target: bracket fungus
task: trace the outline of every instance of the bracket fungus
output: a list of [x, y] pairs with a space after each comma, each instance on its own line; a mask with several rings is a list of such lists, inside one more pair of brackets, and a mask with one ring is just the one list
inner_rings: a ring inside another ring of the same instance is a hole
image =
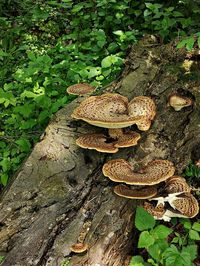
[[134, 186], [132, 187], [127, 186], [122, 184], [115, 186], [114, 191], [114, 193], [118, 195], [119, 196], [132, 199], [148, 199], [154, 197], [157, 193], [157, 188], [156, 186], [144, 187], [135, 188]]
[[155, 115], [155, 105], [154, 101], [150, 98], [145, 96], [135, 97], [129, 105], [127, 98], [116, 93], [108, 93], [98, 96], [92, 96], [86, 99], [76, 108], [72, 114], [72, 118], [79, 119], [86, 121], [86, 122], [95, 126], [107, 128], [122, 128], [130, 126], [134, 124], [138, 125], [138, 128], [142, 130], [148, 130]]
[[165, 209], [163, 204], [161, 204], [161, 203], [156, 206], [155, 206], [151, 203], [147, 201], [145, 201], [143, 205], [143, 208], [151, 214], [155, 219], [160, 220], [158, 219], [163, 219], [163, 217], [166, 211], [166, 209]]
[[133, 168], [130, 163], [123, 159], [113, 159], [115, 160], [111, 160], [104, 164], [103, 169], [103, 174], [113, 181], [116, 182], [123, 182], [130, 185], [145, 185], [150, 186], [155, 185], [162, 182], [166, 180], [174, 174], [175, 170], [173, 163], [167, 160], [154, 160], [149, 163], [148, 163], [146, 167], [142, 169], [142, 173], [133, 171]]
[[190, 106], [193, 104], [193, 100], [187, 97], [185, 97], [174, 92], [175, 93], [172, 93], [169, 97], [169, 105], [174, 108], [175, 111], [180, 111], [182, 108]]
[[190, 186], [189, 186], [184, 178], [179, 176], [173, 176], [171, 177], [166, 181], [165, 192], [169, 194], [180, 192], [190, 192], [191, 190]]
[[165, 203], [168, 203], [174, 210], [172, 211], [167, 209], [167, 211], [166, 215], [172, 217], [179, 217], [192, 218], [196, 216], [199, 212], [199, 205], [197, 200], [191, 193], [187, 192], [177, 192], [179, 193], [174, 193], [170, 194], [166, 197], [151, 198], [150, 200], [155, 200], [157, 201], [157, 205], [161, 204], [165, 205]]
[[70, 247], [70, 248], [72, 252], [77, 253], [83, 253], [83, 252], [87, 251], [88, 247], [88, 245], [84, 243], [77, 243], [75, 244]]
[[67, 93], [69, 94], [83, 96], [81, 95], [85, 95], [93, 92], [95, 89], [94, 87], [86, 83], [78, 83], [80, 84], [75, 84], [68, 87], [67, 89]]
[[133, 98], [128, 105], [128, 113], [131, 117], [135, 117], [139, 118], [139, 121], [136, 123], [139, 129], [143, 131], [147, 131], [150, 127], [151, 126], [151, 122], [154, 118], [156, 114], [156, 107], [154, 102], [151, 98], [144, 96], [139, 96], [134, 98]]
[[113, 133], [109, 129], [109, 135], [111, 136], [107, 136], [103, 134], [94, 133], [88, 134], [83, 135], [76, 140], [76, 144], [81, 147], [87, 149], [94, 149], [100, 152], [111, 153], [115, 153], [119, 150], [117, 149], [120, 148], [129, 147], [137, 145], [138, 140], [141, 138], [140, 134], [132, 131], [128, 131], [124, 132], [123, 131], [122, 129], [115, 129], [115, 133]]

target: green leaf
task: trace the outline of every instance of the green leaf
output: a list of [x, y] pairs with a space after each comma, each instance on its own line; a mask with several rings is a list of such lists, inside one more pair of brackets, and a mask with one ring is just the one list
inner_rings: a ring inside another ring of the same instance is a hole
[[158, 239], [163, 239], [167, 238], [168, 235], [172, 233], [173, 230], [172, 229], [167, 227], [163, 225], [160, 225], [156, 226], [153, 230], [153, 234], [154, 234], [156, 235]]
[[153, 236], [151, 235], [150, 234], [148, 231], [144, 231], [140, 234], [138, 244], [138, 248], [146, 248], [154, 244], [155, 240]]
[[195, 222], [192, 226], [192, 230], [193, 229], [197, 231], [200, 232], [200, 223], [199, 222]]
[[148, 246], [148, 251], [149, 253], [156, 261], [161, 262], [162, 258], [162, 256], [163, 252], [167, 249], [169, 245], [168, 244], [164, 239], [159, 239], [161, 240], [156, 240], [153, 245], [152, 244], [149, 248]]
[[183, 224], [184, 228], [189, 230], [190, 228], [191, 230], [191, 223], [189, 219], [180, 219], [181, 223]]
[[192, 51], [195, 41], [195, 40], [193, 37], [188, 39], [187, 38], [186, 49], [190, 51], [191, 49]]
[[185, 252], [189, 253], [192, 261], [197, 258], [198, 253], [197, 252], [197, 245], [189, 245], [185, 247], [183, 247], [182, 251]]
[[14, 142], [19, 145], [21, 151], [24, 152], [29, 152], [31, 147], [31, 145], [28, 139], [24, 138], [21, 138], [16, 141]]
[[195, 240], [200, 240], [200, 236], [198, 232], [194, 230], [191, 229], [189, 232], [189, 235], [190, 239]]
[[8, 174], [4, 173], [1, 175], [1, 185], [2, 183], [4, 187], [5, 186], [7, 185], [8, 178]]
[[137, 207], [136, 212], [135, 221], [135, 225], [138, 230], [142, 231], [148, 229], [152, 229], [155, 225], [155, 220], [152, 215], [151, 215], [145, 210], [141, 207]]
[[129, 262], [129, 266], [143, 266], [144, 264], [143, 265], [144, 261], [143, 258], [140, 256], [133, 256], [131, 259], [130, 264]]

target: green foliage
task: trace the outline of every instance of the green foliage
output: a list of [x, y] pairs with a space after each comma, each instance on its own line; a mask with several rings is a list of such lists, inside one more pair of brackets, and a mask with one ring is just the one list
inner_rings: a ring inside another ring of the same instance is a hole
[[22, 161], [27, 155], [43, 131], [52, 115], [60, 108], [75, 98], [66, 94], [67, 87], [78, 82], [86, 82], [90, 83], [98, 88], [106, 85], [114, 79], [122, 69], [127, 48], [145, 34], [155, 34], [164, 42], [179, 35], [181, 41], [178, 47], [186, 46], [189, 50], [195, 45], [199, 45], [200, 40], [199, 25], [200, 27], [199, 17], [200, 9], [197, 1], [184, 0], [180, 1], [164, 1], [158, 0], [140, 1], [124, 0], [120, 1], [96, 0], [75, 1], [71, 0], [50, 0], [46, 1], [40, 0], [11, 1], [1, 0], [0, 5], [0, 29], [1, 33], [0, 42], [0, 115], [1, 122], [0, 141], [0, 182], [5, 186], [10, 175], [14, 173]]
[[[194, 265], [193, 262], [197, 257], [197, 246], [195, 241], [200, 240], [199, 231], [200, 233], [200, 221], [195, 222], [192, 224], [190, 220], [186, 219], [180, 219], [183, 229], [179, 232], [176, 228], [175, 224], [173, 228], [160, 224], [154, 221], [154, 223], [151, 221], [154, 220], [153, 216], [150, 220], [148, 215], [146, 215], [146, 211], [141, 211], [142, 207], [137, 207], [135, 220], [135, 224], [138, 230], [142, 231], [139, 236], [138, 245], [138, 249], [145, 249], [148, 253], [148, 258], [146, 263], [141, 256], [133, 256], [129, 265], [130, 266], [156, 265], [173, 266], [178, 266]], [[147, 225], [144, 226], [142, 221], [146, 221]]]
[[4, 261], [5, 257], [4, 256], [0, 256], [0, 264]]
[[70, 262], [70, 258], [69, 258], [67, 259], [66, 259], [62, 262], [60, 266], [68, 266]]
[[187, 177], [189, 177], [200, 178], [200, 167], [197, 166], [197, 165], [190, 163], [186, 168], [184, 172], [184, 176]]

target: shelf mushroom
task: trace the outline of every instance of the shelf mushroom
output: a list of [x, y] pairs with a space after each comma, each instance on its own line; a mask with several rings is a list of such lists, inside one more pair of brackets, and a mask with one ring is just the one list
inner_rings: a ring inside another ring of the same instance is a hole
[[174, 108], [175, 111], [180, 111], [182, 108], [190, 106], [193, 104], [193, 100], [187, 97], [185, 97], [181, 95], [179, 95], [179, 94], [175, 92], [173, 93], [169, 96], [169, 105]]
[[88, 245], [84, 243], [77, 243], [75, 244], [70, 247], [70, 248], [72, 252], [77, 253], [83, 253], [83, 252], [87, 251], [88, 247]]
[[86, 122], [95, 126], [107, 128], [122, 128], [130, 126], [136, 124], [140, 130], [148, 130], [155, 115], [156, 109], [154, 101], [150, 98], [145, 96], [135, 97], [129, 104], [127, 98], [116, 93], [108, 93], [98, 96], [92, 96], [86, 99], [76, 108], [72, 114], [72, 118], [79, 119], [86, 121]]
[[133, 171], [133, 168], [130, 163], [123, 159], [113, 159], [115, 160], [111, 160], [104, 164], [103, 169], [103, 174], [113, 181], [116, 182], [122, 182], [131, 185], [143, 185], [150, 186], [158, 184], [166, 180], [174, 174], [175, 170], [173, 163], [167, 160], [154, 160], [149, 163], [148, 164], [143, 170], [142, 168], [142, 173], [136, 172]]
[[157, 187], [155, 186], [145, 187], [141, 187], [137, 188], [131, 187], [126, 186], [126, 185], [121, 184], [114, 187], [114, 193], [122, 197], [128, 198], [131, 199], [148, 199], [154, 197], [157, 193]]
[[179, 176], [173, 176], [169, 178], [166, 182], [166, 184], [165, 189], [164, 189], [167, 194], [170, 194], [180, 192], [190, 192], [191, 190], [190, 186], [189, 186], [184, 178]]
[[138, 140], [141, 138], [140, 134], [132, 131], [129, 131], [125, 132], [121, 129], [110, 129], [109, 132], [109, 136], [107, 136], [103, 134], [94, 133], [90, 134], [85, 134], [81, 136], [76, 140], [76, 144], [81, 147], [87, 149], [94, 149], [100, 152], [111, 153], [115, 153], [119, 150], [117, 149], [120, 148], [129, 147], [137, 145]]
[[75, 84], [68, 87], [67, 89], [67, 93], [69, 94], [83, 96], [81, 95], [85, 95], [93, 92], [95, 89], [94, 87], [86, 83], [78, 83], [80, 84]]

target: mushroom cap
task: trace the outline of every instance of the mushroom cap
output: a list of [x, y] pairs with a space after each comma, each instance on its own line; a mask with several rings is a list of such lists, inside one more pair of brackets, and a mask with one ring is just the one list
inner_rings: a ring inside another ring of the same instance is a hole
[[104, 134], [91, 133], [93, 134], [87, 134], [83, 135], [76, 140], [76, 144], [81, 147], [87, 149], [94, 149], [100, 152], [112, 153], [116, 153], [118, 150], [118, 148], [128, 147], [137, 145], [137, 142], [140, 138], [140, 134], [139, 134], [135, 132], [126, 132], [128, 133], [124, 133], [115, 140], [111, 141], [108, 136], [107, 138]]
[[75, 84], [70, 86], [67, 88], [67, 92], [68, 94], [79, 95], [84, 95], [90, 93], [92, 93], [93, 92], [95, 88], [92, 86], [86, 83], [78, 83], [80, 84]]
[[122, 184], [115, 186], [114, 191], [114, 193], [118, 195], [119, 196], [132, 199], [148, 199], [154, 197], [157, 193], [157, 188], [156, 186], [152, 186], [136, 188], [134, 187], [132, 188]]
[[190, 186], [189, 186], [184, 178], [179, 176], [173, 176], [169, 178], [166, 182], [165, 191], [169, 194], [180, 192], [190, 192], [191, 190]]
[[84, 243], [77, 243], [75, 244], [70, 247], [71, 251], [77, 253], [81, 253], [85, 252], [88, 248], [88, 245]]
[[149, 129], [151, 125], [151, 122], [154, 118], [156, 114], [156, 107], [155, 103], [150, 97], [144, 96], [139, 96], [134, 98], [133, 98], [128, 105], [128, 112], [131, 117], [135, 117], [139, 118], [139, 121], [136, 123], [139, 129], [143, 131], [145, 131]]
[[175, 170], [173, 163], [167, 160], [155, 160], [148, 163], [146, 167], [142, 169], [142, 173], [137, 173], [133, 172], [133, 168], [130, 163], [123, 159], [113, 159], [115, 160], [111, 160], [104, 164], [103, 169], [103, 174], [113, 181], [116, 182], [123, 182], [130, 185], [146, 185], [151, 186], [159, 183], [166, 180], [174, 174]]
[[107, 139], [107, 138], [104, 134], [100, 134], [94, 133], [92, 134], [87, 134], [83, 135], [76, 140], [76, 144], [82, 148], [89, 149], [94, 149], [100, 152], [111, 153], [115, 153], [119, 150], [118, 149], [113, 143], [106, 143]]
[[[76, 119], [81, 119], [85, 121], [90, 124], [101, 127], [108, 128], [122, 128], [130, 126], [138, 123], [138, 127], [142, 130], [146, 130], [151, 126], [151, 121], [155, 115], [155, 108], [152, 107], [153, 105], [155, 107], [153, 100], [149, 98], [144, 96], [136, 97], [136, 102], [137, 98], [139, 102], [136, 107], [140, 110], [134, 113], [132, 110], [132, 114], [129, 114], [129, 109], [131, 109], [128, 105], [128, 100], [127, 98], [116, 93], [108, 93], [98, 96], [92, 96], [86, 99], [76, 108], [72, 114], [72, 117]], [[151, 108], [147, 108], [147, 102], [150, 102]], [[135, 107], [135, 101], [130, 105]], [[152, 110], [150, 114], [147, 114], [148, 110]], [[150, 99], [148, 101], [143, 99]], [[131, 102], [135, 99], [134, 98]], [[142, 110], [145, 109], [145, 111]]]
[[165, 209], [163, 204], [158, 204], [160, 205], [155, 206], [151, 203], [146, 201], [147, 202], [144, 202], [143, 208], [153, 216], [154, 216], [155, 219], [162, 219], [162, 218], [164, 215], [166, 211], [166, 209]]
[[199, 212], [199, 205], [197, 199], [191, 194], [187, 192], [185, 192], [175, 197], [175, 199], [169, 202], [172, 207], [176, 210], [178, 211], [183, 215], [189, 218], [192, 218], [196, 216]]
[[180, 111], [182, 108], [190, 106], [193, 104], [193, 100], [187, 97], [182, 96], [177, 93], [172, 93], [169, 97], [169, 105], [175, 109], [175, 111]]

